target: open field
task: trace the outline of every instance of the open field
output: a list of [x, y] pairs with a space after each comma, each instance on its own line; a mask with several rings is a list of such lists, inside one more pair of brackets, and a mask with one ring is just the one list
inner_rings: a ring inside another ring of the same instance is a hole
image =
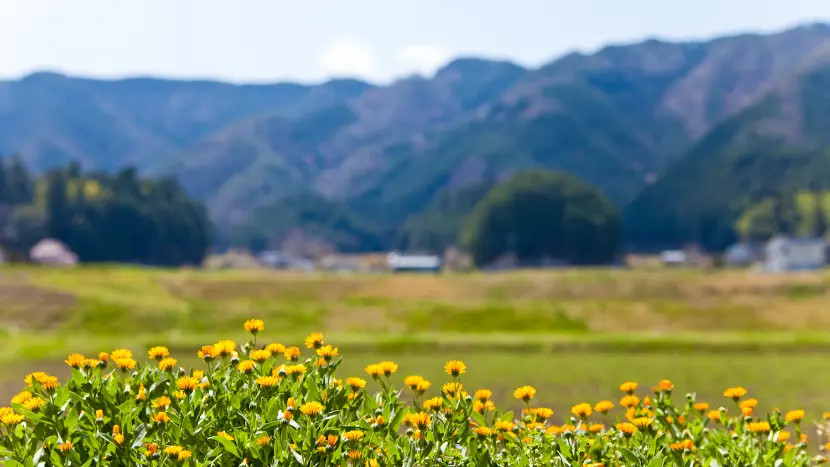
[[514, 385], [536, 384], [541, 402], [561, 410], [582, 399], [615, 398], [615, 387], [624, 380], [637, 380], [647, 387], [666, 377], [674, 381], [679, 391], [693, 390], [717, 404], [724, 386], [743, 384], [764, 404], [787, 408], [798, 406], [817, 413], [830, 408], [830, 374], [825, 369], [830, 350], [830, 277], [821, 273], [781, 276], [744, 272], [582, 270], [436, 276], [356, 276], [308, 275], [274, 272], [211, 272], [102, 267], [72, 270], [6, 268], [0, 276], [0, 397], [19, 390], [22, 376], [36, 369], [66, 374], [62, 360], [71, 350], [89, 353], [125, 346], [139, 352], [154, 344], [168, 345], [181, 361], [194, 354], [196, 346], [223, 338], [244, 339], [240, 323], [251, 316], [266, 320], [265, 339], [297, 345], [309, 331], [321, 331], [347, 355], [345, 371], [361, 375], [363, 365], [382, 359], [396, 359], [404, 375], [417, 372], [438, 383], [445, 380], [440, 367], [447, 358], [460, 358], [469, 365], [468, 385], [493, 389], [498, 402], [507, 402]]

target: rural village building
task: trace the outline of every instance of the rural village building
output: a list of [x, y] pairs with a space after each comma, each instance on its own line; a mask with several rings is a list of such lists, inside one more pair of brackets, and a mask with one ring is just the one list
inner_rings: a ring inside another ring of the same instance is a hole
[[822, 238], [793, 238], [785, 236], [776, 236], [769, 240], [764, 249], [764, 270], [771, 272], [776, 272], [821, 269], [827, 264], [828, 243]]
[[40, 241], [30, 250], [30, 259], [34, 262], [40, 264], [58, 266], [73, 266], [77, 264], [78, 260], [77, 255], [73, 252], [64, 244], [57, 240], [48, 238]]
[[442, 264], [441, 258], [437, 256], [419, 255], [403, 255], [392, 252], [387, 257], [387, 264], [390, 270], [394, 272], [426, 272], [435, 273], [440, 272]]

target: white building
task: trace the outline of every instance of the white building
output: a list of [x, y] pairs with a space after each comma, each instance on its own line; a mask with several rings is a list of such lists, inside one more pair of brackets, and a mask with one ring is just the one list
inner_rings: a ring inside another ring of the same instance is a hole
[[441, 268], [441, 258], [437, 256], [419, 255], [402, 255], [394, 252], [387, 255], [387, 264], [390, 270], [394, 272], [439, 272]]
[[823, 268], [827, 262], [827, 242], [820, 238], [792, 238], [784, 236], [776, 236], [768, 241], [764, 250], [764, 269], [771, 272], [777, 272], [801, 270], [811, 270]]
[[73, 266], [77, 264], [78, 260], [77, 255], [70, 250], [65, 244], [57, 240], [48, 238], [40, 241], [30, 250], [30, 258], [33, 262], [41, 264], [57, 266]]
[[681, 250], [669, 250], [661, 252], [660, 257], [661, 263], [666, 266], [681, 266], [686, 264], [687, 260], [687, 256], [685, 252]]

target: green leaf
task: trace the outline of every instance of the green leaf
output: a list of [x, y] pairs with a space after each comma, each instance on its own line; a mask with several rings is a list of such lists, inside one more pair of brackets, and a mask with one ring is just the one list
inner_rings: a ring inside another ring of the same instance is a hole
[[219, 442], [224, 447], [226, 451], [238, 458], [241, 457], [234, 443], [221, 436], [214, 436], [214, 437], [209, 438]]
[[302, 465], [304, 464], [304, 461], [302, 456], [293, 449], [294, 448], [289, 447], [289, 449], [292, 454], [298, 462]]
[[619, 450], [620, 454], [624, 457], [627, 462], [631, 463], [632, 466], [636, 466], [640, 465], [640, 461], [638, 457], [628, 449], [620, 446]]

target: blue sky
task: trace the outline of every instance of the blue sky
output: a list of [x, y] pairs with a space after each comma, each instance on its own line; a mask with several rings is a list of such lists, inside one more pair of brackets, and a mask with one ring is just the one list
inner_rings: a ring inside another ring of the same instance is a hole
[[466, 55], [505, 58], [533, 67], [572, 50], [592, 51], [607, 43], [630, 42], [652, 37], [681, 40], [748, 31], [771, 31], [807, 22], [830, 21], [830, 1], [821, 0], [317, 0], [0, 0], [0, 77], [13, 78], [39, 69], [99, 77], [146, 75], [186, 78], [212, 78], [242, 82], [258, 82], [284, 80], [317, 81], [334, 76], [355, 76], [381, 83], [410, 73], [431, 73], [453, 56]]

